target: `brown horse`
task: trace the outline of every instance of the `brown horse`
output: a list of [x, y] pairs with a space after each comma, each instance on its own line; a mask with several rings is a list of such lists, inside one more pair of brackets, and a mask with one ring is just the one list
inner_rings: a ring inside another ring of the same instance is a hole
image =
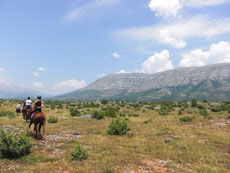
[[[36, 132], [35, 137], [35, 138], [39, 137], [37, 135], [38, 129], [37, 131], [37, 126], [39, 123], [39, 134], [41, 134], [41, 126], [43, 126], [43, 139], [45, 136], [45, 131], [46, 121], [46, 117], [44, 113], [42, 112], [35, 112], [33, 118], [31, 119], [30, 117], [30, 122], [29, 127], [30, 133], [31, 131], [31, 126], [34, 122], [34, 131]], [[30, 115], [32, 111], [33, 110], [27, 110], [27, 116], [29, 117], [32, 115]]]
[[16, 109], [17, 117], [20, 112], [21, 114], [21, 108], [16, 108]]

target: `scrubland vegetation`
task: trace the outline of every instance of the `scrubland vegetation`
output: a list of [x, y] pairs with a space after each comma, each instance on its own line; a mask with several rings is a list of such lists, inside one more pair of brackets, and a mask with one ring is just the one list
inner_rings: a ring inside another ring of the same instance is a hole
[[36, 140], [32, 135], [27, 132], [28, 124], [22, 119], [22, 115], [18, 116], [14, 113], [17, 101], [0, 101], [0, 135], [0, 172], [113, 172], [224, 172], [229, 172], [230, 168], [230, 102], [218, 102], [198, 101], [194, 99], [190, 102], [137, 102], [111, 101], [105, 100], [94, 102], [71, 102], [45, 101], [45, 107], [43, 111], [47, 116], [46, 135], [45, 140]]

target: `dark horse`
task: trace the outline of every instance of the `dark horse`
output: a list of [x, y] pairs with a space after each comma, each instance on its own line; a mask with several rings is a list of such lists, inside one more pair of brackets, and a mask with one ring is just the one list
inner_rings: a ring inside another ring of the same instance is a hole
[[[28, 119], [29, 121], [29, 118], [27, 112], [27, 107], [23, 107], [22, 110], [23, 119], [27, 121]], [[28, 108], [28, 110], [29, 110], [29, 109]]]
[[[31, 133], [31, 126], [34, 122], [34, 131], [36, 132], [35, 137], [36, 138], [38, 138], [37, 133], [38, 131], [37, 126], [39, 123], [39, 134], [41, 134], [41, 126], [43, 126], [43, 137], [45, 137], [45, 131], [46, 121], [46, 117], [44, 113], [42, 112], [35, 112], [33, 117], [34, 118], [30, 119], [29, 129]], [[29, 110], [27, 110], [27, 116], [30, 117], [32, 116], [30, 115], [32, 111], [31, 109]]]
[[20, 112], [21, 114], [21, 108], [16, 108], [16, 109], [17, 117]]

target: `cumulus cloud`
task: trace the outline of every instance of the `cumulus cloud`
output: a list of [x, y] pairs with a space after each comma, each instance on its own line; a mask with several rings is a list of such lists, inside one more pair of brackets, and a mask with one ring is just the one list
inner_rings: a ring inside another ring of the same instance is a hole
[[222, 4], [228, 2], [230, 2], [230, 0], [151, 0], [149, 3], [149, 8], [150, 8], [152, 12], [154, 12], [157, 17], [162, 17], [166, 18], [171, 17], [176, 17], [179, 15], [183, 8], [199, 8], [205, 6], [214, 6]]
[[43, 67], [39, 67], [38, 70], [41, 71], [46, 71], [46, 68]]
[[82, 88], [88, 85], [87, 84], [84, 80], [69, 79], [71, 80], [62, 81], [58, 83], [54, 84], [54, 85], [53, 89], [60, 90], [74, 90]]
[[197, 49], [192, 51], [188, 54], [186, 54], [184, 55], [179, 63], [179, 66], [182, 67], [201, 66], [210, 65], [208, 64], [225, 63], [230, 63], [230, 42], [226, 42], [222, 41], [221, 42], [214, 44], [213, 44], [210, 46], [208, 51], [204, 51], [200, 49]]
[[38, 87], [39, 87], [39, 88], [44, 86], [44, 84], [40, 82], [35, 82], [34, 81], [33, 86]]
[[4, 68], [0, 67], [0, 72], [4, 72], [6, 70]]
[[166, 24], [162, 24], [154, 26], [135, 28], [126, 29], [119, 31], [114, 34], [115, 36], [120, 38], [129, 42], [137, 42], [142, 45], [146, 42], [146, 45], [154, 44], [156, 42], [161, 43], [159, 44], [169, 45], [175, 48], [182, 48], [186, 46], [186, 40], [193, 38], [212, 38], [216, 36], [225, 34], [230, 33], [230, 19], [224, 19], [218, 20], [200, 16], [196, 16], [189, 19], [182, 19]]
[[173, 67], [172, 63], [170, 59], [169, 51], [168, 50], [164, 50], [160, 53], [156, 53], [152, 56], [147, 59], [142, 65], [142, 72], [147, 73], [151, 73], [160, 72], [168, 70], [173, 69]]
[[170, 16], [176, 17], [179, 13], [180, 10], [182, 6], [179, 1], [180, 0], [151, 0], [149, 4], [149, 9], [150, 7], [151, 11], [155, 12], [155, 14], [157, 17], [162, 16], [167, 18], [168, 17], [172, 17]]
[[76, 8], [67, 13], [63, 19], [64, 22], [69, 23], [79, 19], [83, 17], [91, 14], [91, 15], [99, 11], [100, 10], [102, 10], [112, 6], [118, 3], [121, 0], [94, 0], [82, 6]]
[[39, 73], [35, 72], [33, 72], [33, 74], [35, 77], [39, 77]]
[[115, 51], [112, 55], [114, 58], [119, 59], [120, 57], [120, 55], [116, 52]]
[[207, 1], [203, 0], [188, 0], [186, 4], [186, 6], [194, 8], [196, 8], [204, 6], [214, 6], [222, 4], [228, 2], [230, 2], [230, 0], [205, 0]]

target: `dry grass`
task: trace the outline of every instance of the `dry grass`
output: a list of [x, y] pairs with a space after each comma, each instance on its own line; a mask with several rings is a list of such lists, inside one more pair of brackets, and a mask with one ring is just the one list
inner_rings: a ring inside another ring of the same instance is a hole
[[[227, 112], [211, 113], [211, 120], [207, 119], [196, 113], [191, 114], [196, 118], [191, 122], [183, 123], [178, 119], [182, 116], [177, 114], [176, 110], [165, 116], [160, 116], [155, 110], [149, 110], [143, 111], [144, 107], [139, 110], [129, 109], [126, 108], [121, 111], [138, 113], [140, 117], [129, 117], [128, 125], [132, 128], [125, 136], [111, 136], [106, 133], [107, 127], [113, 118], [105, 118], [101, 120], [70, 117], [68, 109], [58, 109], [52, 110], [48, 108], [43, 109], [47, 116], [57, 116], [59, 119], [58, 123], [51, 124], [47, 123], [46, 141], [36, 140], [31, 137], [33, 142], [32, 153], [16, 160], [11, 160], [0, 158], [0, 172], [96, 172], [174, 172], [229, 172], [230, 168], [230, 126]], [[10, 120], [8, 117], [0, 117], [0, 127], [12, 129], [11, 133], [25, 133], [28, 125], [20, 116]], [[84, 161], [70, 161], [70, 152], [74, 147], [77, 140], [87, 151], [89, 155], [88, 159]], [[9, 102], [7, 101], [0, 105], [0, 110], [9, 110], [14, 111], [14, 107], [16, 106], [16, 102]], [[76, 131], [83, 135], [78, 138], [71, 133]], [[86, 111], [86, 108], [80, 110], [81, 112]], [[91, 112], [97, 108], [90, 108]], [[152, 119], [146, 123], [143, 122]], [[55, 134], [56, 138], [52, 139]]]

